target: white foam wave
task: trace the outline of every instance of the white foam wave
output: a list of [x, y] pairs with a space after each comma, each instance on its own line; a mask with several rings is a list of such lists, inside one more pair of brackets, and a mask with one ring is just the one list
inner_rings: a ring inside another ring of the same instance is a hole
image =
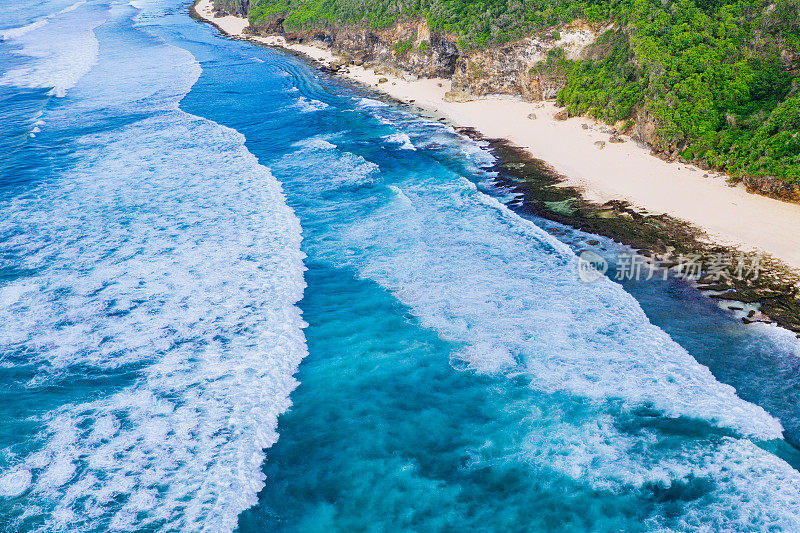
[[87, 3], [86, 0], [81, 0], [63, 9], [57, 13], [58, 15], [67, 13], [71, 12], [84, 5]]
[[310, 113], [323, 110], [329, 107], [329, 105], [321, 101], [307, 98], [305, 96], [301, 96], [292, 106], [304, 113]]
[[487, 148], [489, 143], [481, 142], [483, 143], [465, 143], [462, 147], [462, 151], [466, 157], [475, 163], [478, 167], [485, 168], [491, 167], [496, 162], [495, 158]]
[[400, 132], [396, 132], [396, 133], [389, 135], [383, 137], [383, 139], [390, 143], [399, 144], [401, 149], [410, 150], [416, 150], [416, 148], [407, 134]]
[[356, 103], [359, 107], [366, 108], [375, 108], [388, 107], [388, 104], [380, 101], [368, 98], [359, 98]]
[[24, 493], [27, 510], [47, 515], [46, 530], [66, 527], [128, 529], [232, 530], [239, 512], [253, 504], [263, 483], [263, 449], [276, 442], [277, 416], [288, 407], [295, 369], [306, 352], [299, 310], [294, 305], [303, 292], [300, 228], [274, 177], [244, 148], [241, 134], [177, 111], [113, 131], [82, 138], [81, 163], [36, 193], [4, 205], [0, 233], [18, 236], [3, 242], [4, 253], [13, 254], [21, 268], [34, 267], [37, 275], [5, 285], [0, 292], [0, 337], [5, 355], [24, 350], [41, 371], [28, 387], [38, 387], [90, 369], [137, 368], [138, 380], [120, 390], [46, 413], [37, 451], [19, 459], [0, 478], [0, 492], [7, 495]]
[[[448, 338], [466, 344], [462, 357], [477, 368], [507, 368], [511, 361], [536, 377], [536, 387], [548, 391], [564, 390], [594, 399], [619, 398], [631, 403], [653, 405], [669, 416], [704, 417], [748, 435], [767, 439], [781, 437], [781, 424], [756, 406], [738, 399], [732, 387], [717, 382], [712, 374], [658, 328], [651, 325], [635, 300], [608, 279], [592, 285], [582, 284], [577, 277], [573, 251], [535, 225], [518, 217], [499, 202], [477, 191], [474, 184], [462, 179], [458, 188], [439, 187], [403, 189], [406, 197], [395, 202], [352, 234], [353, 246], [359, 241], [380, 247], [381, 253], [370, 254], [362, 268], [364, 273], [398, 292], [402, 300], [416, 310], [422, 320]], [[547, 308], [537, 305], [539, 301], [553, 302]], [[454, 223], [465, 218], [469, 223]]]
[[22, 66], [8, 70], [0, 78], [0, 85], [30, 88], [50, 88], [53, 95], [61, 97], [92, 69], [97, 60], [99, 49], [99, 43], [94, 34], [94, 29], [104, 22], [106, 16], [93, 9], [81, 10], [84, 3], [80, 2], [56, 14], [23, 27], [7, 30], [3, 34], [4, 41], [20, 46], [19, 55], [27, 56], [29, 60]]
[[[464, 347], [458, 357], [478, 372], [526, 377], [538, 393], [554, 397], [583, 398], [589, 413], [586, 417], [566, 416], [555, 399], [552, 413], [529, 413], [525, 424], [532, 427], [521, 452], [515, 452], [512, 461], [521, 459], [589, 484], [598, 490], [615, 491], [692, 482], [696, 478], [708, 478], [712, 499], [687, 504], [686, 524], [698, 523], [710, 508], [716, 531], [737, 524], [798, 527], [795, 509], [800, 502], [800, 475], [783, 461], [752, 444], [749, 439], [774, 439], [782, 437], [782, 425], [761, 408], [740, 399], [732, 387], [718, 382], [710, 372], [648, 319], [635, 300], [609, 279], [589, 285], [578, 280], [574, 253], [564, 244], [493, 199], [477, 191], [475, 185], [462, 178], [456, 183], [433, 180], [390, 186], [394, 194], [389, 203], [344, 235], [342, 261], [394, 293], [428, 327]], [[668, 438], [644, 427], [635, 432], [620, 426], [619, 418], [642, 409], [655, 409], [660, 417], [682, 419], [681, 424], [705, 424], [732, 429], [740, 438], [685, 439], [686, 445], [675, 447]]]
[[31, 483], [31, 475], [30, 471], [22, 468], [15, 468], [1, 475], [0, 476], [0, 496], [7, 497], [12, 497], [20, 495], [28, 489]]
[[11, 40], [20, 38], [30, 32], [43, 27], [48, 23], [47, 19], [43, 17], [43, 19], [36, 21], [21, 27], [3, 30], [0, 34], [0, 39], [5, 40]]
[[306, 139], [304, 139], [293, 144], [294, 147], [316, 150], [331, 150], [337, 148], [337, 146], [329, 141], [332, 136], [317, 136]]

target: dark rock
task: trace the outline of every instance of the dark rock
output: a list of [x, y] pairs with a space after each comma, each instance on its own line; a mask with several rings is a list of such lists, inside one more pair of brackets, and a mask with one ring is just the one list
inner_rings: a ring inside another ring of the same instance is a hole
[[216, 16], [234, 15], [235, 16], [247, 16], [250, 5], [249, 4], [249, 0], [213, 0], [213, 10]]
[[749, 192], [753, 192], [785, 201], [800, 202], [800, 183], [796, 182], [791, 183], [782, 179], [770, 176], [748, 176], [743, 179], [745, 187]]

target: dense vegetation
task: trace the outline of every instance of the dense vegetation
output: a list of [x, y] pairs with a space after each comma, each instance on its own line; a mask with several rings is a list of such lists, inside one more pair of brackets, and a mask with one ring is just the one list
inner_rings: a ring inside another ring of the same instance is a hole
[[797, 76], [783, 67], [779, 55], [781, 47], [797, 50], [797, 4], [782, 3], [783, 13], [765, 9], [765, 4], [745, 0], [721, 5], [687, 0], [678, 0], [660, 8], [645, 0], [633, 0], [617, 11], [619, 20], [627, 30], [606, 33], [597, 44], [606, 50], [603, 59], [588, 61], [557, 61], [567, 76], [567, 86], [559, 94], [559, 100], [574, 114], [588, 113], [611, 122], [630, 117], [636, 108], [653, 119], [657, 126], [655, 140], [657, 149], [681, 148], [683, 156], [740, 174], [768, 174], [796, 180], [800, 179], [800, 101], [797, 94]]
[[535, 69], [561, 73], [568, 82], [557, 98], [574, 114], [589, 114], [610, 122], [643, 116], [656, 125], [653, 141], [656, 149], [681, 152], [682, 156], [739, 174], [770, 175], [800, 181], [800, 84], [797, 71], [800, 54], [800, 0], [496, 0], [252, 0], [249, 16], [253, 23], [281, 16], [287, 29], [300, 29], [344, 21], [367, 22], [376, 27], [388, 25], [402, 16], [425, 16], [431, 27], [459, 35], [461, 49], [468, 50], [514, 39], [538, 31], [547, 30], [578, 18], [589, 21], [614, 21], [616, 29], [601, 36], [590, 59], [572, 62], [556, 51]]
[[526, 0], [484, 0], [480, 1], [462, 0], [251, 0], [250, 21], [256, 23], [276, 15], [286, 16], [285, 26], [290, 29], [299, 29], [341, 21], [360, 22], [366, 20], [374, 27], [382, 27], [392, 23], [402, 16], [425, 16], [431, 27], [459, 35], [463, 46], [470, 47], [505, 41], [527, 35], [538, 29], [564, 23], [579, 17], [592, 21], [598, 21], [610, 17], [610, 3], [599, 0]]

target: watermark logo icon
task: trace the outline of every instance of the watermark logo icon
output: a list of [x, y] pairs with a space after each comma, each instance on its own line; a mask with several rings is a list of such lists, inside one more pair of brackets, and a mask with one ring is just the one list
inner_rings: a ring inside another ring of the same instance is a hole
[[[605, 258], [590, 250], [584, 250], [578, 257], [577, 266], [578, 276], [581, 281], [589, 283], [596, 281], [608, 273], [609, 278], [622, 282], [648, 280], [658, 277], [665, 282], [670, 275], [676, 278], [694, 282], [717, 283], [732, 281], [755, 281], [760, 274], [762, 257], [758, 254], [705, 254], [682, 254], [676, 255], [668, 254], [660, 258], [648, 252], [641, 255], [635, 251], [627, 251], [619, 253], [612, 257], [610, 264]], [[615, 272], [607, 273], [613, 267]]]
[[577, 266], [579, 279], [584, 282], [589, 283], [594, 282], [604, 276], [607, 271], [609, 266], [607, 261], [601, 255], [589, 250], [584, 250], [578, 257]]

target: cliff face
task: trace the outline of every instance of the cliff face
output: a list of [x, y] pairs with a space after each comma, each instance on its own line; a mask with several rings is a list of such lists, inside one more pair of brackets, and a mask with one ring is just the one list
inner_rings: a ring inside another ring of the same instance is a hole
[[610, 27], [593, 27], [578, 21], [556, 32], [533, 36], [499, 46], [467, 51], [459, 50], [456, 36], [431, 30], [425, 20], [410, 20], [398, 22], [387, 28], [375, 29], [363, 24], [337, 24], [327, 28], [319, 28], [306, 31], [285, 31], [280, 17], [262, 23], [253, 29], [254, 33], [265, 35], [283, 34], [289, 41], [298, 42], [316, 40], [325, 42], [334, 52], [358, 62], [375, 63], [423, 77], [443, 77], [452, 79], [452, 91], [468, 98], [491, 94], [517, 95], [530, 100], [554, 99], [567, 82], [562, 74], [544, 65], [550, 53], [556, 48], [565, 59], [580, 59], [586, 57], [598, 35]]
[[748, 191], [760, 194], [785, 201], [792, 202], [800, 202], [800, 184], [796, 182], [790, 182], [771, 176], [745, 176], [743, 182]]
[[224, 15], [230, 15], [247, 17], [250, 6], [249, 0], [214, 0], [214, 12]]
[[556, 49], [566, 59], [583, 59], [599, 35], [608, 28], [593, 28], [581, 22], [576, 22], [556, 32], [532, 36], [497, 47], [468, 51], [459, 57], [452, 79], [452, 91], [471, 95], [504, 94], [518, 95], [528, 100], [543, 100], [554, 99], [566, 83], [565, 76], [547, 65], [548, 56]]
[[329, 28], [311, 30], [306, 32], [285, 32], [279, 19], [255, 27], [253, 32], [265, 35], [282, 34], [290, 41], [318, 40], [327, 43], [334, 52], [358, 62], [369, 63], [377, 63], [383, 66], [403, 70], [422, 77], [450, 77], [453, 73], [459, 54], [456, 37], [443, 33], [430, 30], [425, 20], [414, 20], [399, 22], [387, 28], [377, 29], [361, 24], [338, 24]]
[[[568, 83], [567, 74], [571, 77], [566, 91], [561, 94], [569, 108], [559, 115], [588, 112], [573, 105], [576, 100], [592, 106], [592, 91], [602, 93], [595, 105], [613, 108], [618, 83], [624, 85], [637, 76], [643, 92], [648, 82], [664, 72], [642, 72], [642, 62], [629, 49], [630, 28], [619, 29], [610, 23], [589, 23], [579, 20], [514, 41], [478, 48], [460, 49], [457, 35], [431, 29], [425, 19], [402, 19], [387, 27], [373, 29], [368, 23], [321, 22], [307, 30], [291, 31], [284, 27], [283, 16], [261, 16], [262, 22], [247, 30], [260, 35], [283, 35], [289, 42], [322, 41], [347, 61], [403, 71], [417, 76], [451, 78], [451, 90], [444, 98], [453, 101], [464, 101], [491, 94], [513, 95], [532, 101], [555, 99]], [[704, 161], [702, 153], [687, 149], [690, 139], [685, 132], [666, 134], [676, 129], [676, 125], [656, 116], [652, 106], [643, 105], [657, 96], [638, 94], [641, 101], [633, 99], [621, 116], [601, 117], [610, 122], [616, 119], [616, 127], [629, 133], [638, 141], [649, 146], [661, 157], [668, 160], [686, 159], [699, 165], [725, 169], [725, 164]], [[789, 37], [800, 30], [800, 19], [779, 15], [780, 5], [766, 10], [767, 15], [749, 43], [751, 51], [763, 50], [757, 57], [770, 57], [770, 50], [777, 50], [781, 70], [797, 75], [800, 68], [800, 47]], [[800, 184], [782, 178], [766, 176], [749, 178], [742, 175], [748, 190], [785, 200], [800, 201]], [[593, 78], [579, 79], [574, 60], [586, 60], [606, 85], [593, 90]], [[220, 11], [234, 13], [246, 11], [249, 0], [214, 0]], [[731, 117], [729, 127], [735, 127], [737, 117]], [[572, 91], [572, 101], [564, 94]], [[669, 56], [664, 60], [677, 61], [675, 57]], [[608, 102], [601, 101], [608, 95]]]

